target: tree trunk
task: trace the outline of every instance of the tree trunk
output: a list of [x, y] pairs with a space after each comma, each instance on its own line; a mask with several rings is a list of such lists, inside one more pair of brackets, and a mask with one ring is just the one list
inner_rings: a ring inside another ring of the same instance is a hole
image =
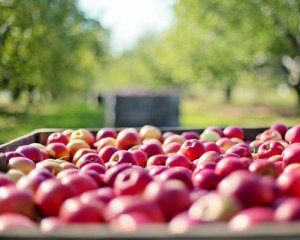
[[224, 95], [224, 102], [227, 104], [231, 103], [232, 99], [232, 87], [231, 85], [227, 85], [224, 90], [225, 90]]

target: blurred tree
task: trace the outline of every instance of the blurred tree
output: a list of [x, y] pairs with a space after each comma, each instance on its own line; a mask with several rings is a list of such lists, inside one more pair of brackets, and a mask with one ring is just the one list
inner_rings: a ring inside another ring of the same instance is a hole
[[33, 100], [34, 93], [39, 93], [44, 96], [48, 91], [54, 98], [58, 98], [60, 94], [73, 91], [85, 91], [93, 86], [93, 81], [98, 77], [99, 69], [104, 63], [107, 56], [108, 34], [106, 30], [96, 21], [85, 17], [82, 12], [78, 9], [76, 1], [70, 0], [4, 0], [0, 2], [0, 88], [11, 91], [13, 98], [18, 99], [23, 92], [27, 93], [29, 97], [29, 102]]

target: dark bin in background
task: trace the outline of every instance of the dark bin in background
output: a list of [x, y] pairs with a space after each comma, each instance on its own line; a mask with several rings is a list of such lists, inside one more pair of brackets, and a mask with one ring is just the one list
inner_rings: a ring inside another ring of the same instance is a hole
[[179, 126], [179, 110], [180, 96], [177, 94], [161, 94], [157, 95], [153, 94], [133, 95], [128, 95], [113, 94], [104, 96], [105, 116], [106, 125], [110, 127], [140, 127], [144, 125], [149, 124], [160, 127], [174, 127]]

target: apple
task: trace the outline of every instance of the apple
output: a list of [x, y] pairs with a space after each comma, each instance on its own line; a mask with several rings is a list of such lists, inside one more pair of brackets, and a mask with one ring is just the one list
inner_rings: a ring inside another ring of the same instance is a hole
[[98, 152], [103, 148], [107, 146], [117, 147], [115, 146], [117, 146], [117, 142], [115, 138], [110, 137], [107, 137], [103, 138], [96, 142], [94, 145], [97, 149]]
[[205, 149], [203, 144], [198, 140], [194, 139], [190, 139], [190, 140], [185, 141], [182, 145], [179, 151], [179, 153], [185, 156], [192, 161], [199, 158], [203, 154], [205, 153]]
[[4, 213], [0, 215], [0, 232], [7, 231], [7, 230], [13, 232], [13, 230], [21, 230], [25, 231], [30, 229], [30, 232], [33, 232], [33, 230], [37, 230], [37, 225], [30, 219], [23, 215], [14, 213]]
[[287, 173], [285, 172], [281, 174], [280, 175], [277, 179], [277, 184], [282, 191], [288, 196], [300, 197], [300, 171], [295, 170]]
[[90, 163], [88, 164], [87, 164], [81, 167], [80, 170], [83, 171], [90, 170], [94, 171], [99, 174], [105, 174], [106, 170], [105, 166], [102, 165], [98, 163]]
[[114, 189], [110, 187], [103, 187], [98, 189], [85, 192], [79, 196], [82, 202], [97, 202], [99, 201], [105, 204], [107, 204], [116, 197], [116, 194]]
[[105, 163], [108, 162], [113, 154], [119, 150], [115, 147], [111, 146], [106, 146], [102, 148], [101, 148], [98, 154], [99, 154], [99, 155], [103, 160]]
[[25, 157], [22, 153], [11, 151], [10, 152], [6, 152], [5, 154], [6, 162], [7, 165], [7, 161], [8, 162], [10, 158], [17, 157]]
[[288, 166], [289, 164], [296, 163], [300, 163], [300, 143], [293, 143], [282, 152], [282, 159], [284, 166]]
[[32, 219], [35, 219], [35, 208], [33, 200], [31, 194], [25, 190], [18, 189], [14, 186], [4, 186], [0, 188], [0, 215], [6, 213], [14, 213], [23, 215], [28, 217]]
[[213, 192], [214, 191], [210, 191], [198, 188], [193, 189], [190, 193], [190, 200], [191, 204], [192, 204], [198, 200], [203, 196], [206, 194], [211, 193], [209, 192]]
[[260, 223], [269, 223], [274, 221], [274, 211], [272, 208], [268, 207], [257, 206], [257, 207], [248, 208], [243, 210], [238, 213], [230, 220], [229, 225], [230, 230], [235, 231], [243, 231], [247, 230], [256, 225]]
[[258, 156], [258, 158], [269, 158], [275, 155], [279, 155], [284, 151], [285, 147], [278, 141], [271, 141], [273, 140], [265, 142], [264, 143], [260, 145], [257, 152]]
[[171, 154], [166, 160], [165, 165], [168, 167], [186, 167], [184, 168], [190, 169], [191, 162], [190, 161], [187, 157], [181, 154]]
[[149, 172], [149, 174], [153, 177], [154, 177], [161, 174], [164, 171], [170, 168], [168, 168], [168, 167], [160, 165], [149, 165], [151, 166], [147, 166], [147, 168]]
[[69, 150], [70, 156], [72, 159], [74, 155], [75, 155], [78, 150], [83, 149], [90, 148], [90, 147], [84, 140], [78, 139], [73, 139], [75, 140], [70, 140], [68, 144], [67, 145], [67, 149]]
[[175, 180], [176, 180], [180, 181], [186, 185], [189, 189], [193, 189], [193, 184], [191, 178], [192, 172], [188, 169], [184, 167], [173, 167], [162, 171], [159, 175], [158, 173], [155, 179], [162, 181]]
[[259, 176], [244, 170], [240, 170], [232, 173], [223, 179], [218, 185], [217, 190], [221, 195], [226, 196], [234, 197], [244, 207], [251, 207], [261, 205], [266, 202], [265, 189], [262, 185]]
[[109, 222], [116, 218], [122, 214], [126, 214], [133, 213], [137, 212], [143, 214], [150, 217], [155, 223], [163, 223], [165, 220], [162, 211], [157, 204], [154, 203], [145, 199], [138, 195], [134, 196], [130, 195], [125, 195], [127, 196], [120, 196], [116, 197], [110, 201], [104, 211], [104, 215], [107, 222]]
[[137, 162], [135, 156], [130, 152], [126, 150], [120, 150], [116, 152], [110, 157], [109, 163], [113, 164], [111, 166], [123, 163], [129, 163], [133, 165], [137, 165]]
[[14, 169], [19, 170], [25, 174], [27, 174], [33, 169], [37, 166], [35, 164], [31, 159], [24, 157], [12, 157], [14, 158], [10, 158], [9, 162], [8, 160], [7, 168], [10, 169]]
[[47, 233], [52, 232], [54, 232], [65, 227], [66, 225], [66, 223], [58, 218], [59, 217], [55, 217], [51, 216], [53, 217], [46, 217], [41, 220], [40, 224], [40, 228], [41, 232]]
[[132, 165], [129, 163], [120, 163], [122, 164], [115, 165], [108, 169], [106, 172], [104, 176], [104, 180], [107, 185], [108, 186], [113, 187], [116, 177], [123, 171], [126, 169], [131, 168]]
[[205, 169], [211, 169], [215, 170], [217, 163], [215, 162], [208, 162], [206, 163], [202, 163], [197, 165], [196, 169], [193, 171], [199, 171]]
[[250, 172], [257, 173], [255, 174], [261, 175], [265, 175], [270, 176], [274, 178], [276, 178], [279, 174], [280, 173], [277, 168], [273, 162], [270, 162], [264, 159], [257, 159], [250, 164], [249, 168]]
[[63, 202], [67, 199], [72, 197], [76, 194], [75, 193], [72, 187], [65, 184], [62, 184], [59, 180], [55, 179], [47, 179], [40, 184], [36, 191], [35, 196], [35, 201], [40, 210], [44, 216], [57, 216], [60, 208]]
[[176, 142], [182, 144], [185, 142], [185, 138], [183, 136], [176, 134], [171, 134], [165, 138], [163, 142], [163, 144], [164, 146], [172, 142]]
[[265, 142], [261, 141], [263, 140], [258, 139], [251, 141], [249, 144], [249, 146], [253, 149], [255, 149], [252, 151], [257, 152], [258, 148]]
[[79, 195], [86, 191], [93, 190], [98, 188], [98, 185], [94, 179], [90, 176], [82, 172], [75, 174], [67, 175], [61, 178], [61, 181], [62, 183], [70, 188], [72, 188], [75, 195]]
[[165, 165], [166, 161], [168, 157], [167, 155], [163, 154], [157, 154], [159, 155], [150, 156], [152, 157], [148, 158], [147, 162], [147, 166], [156, 165], [154, 166]]
[[126, 169], [120, 173], [118, 175], [115, 180], [114, 185], [114, 187], [116, 194], [121, 195], [135, 195], [143, 193], [143, 192], [146, 187], [152, 180], [152, 178], [146, 170], [141, 167], [137, 166], [134, 167]]
[[201, 139], [212, 142], [215, 142], [221, 138], [221, 136], [216, 132], [212, 130], [208, 130], [206, 129], [200, 136]]
[[219, 127], [215, 126], [212, 126], [208, 127], [204, 130], [213, 131], [219, 134], [220, 137], [225, 137], [225, 136], [222, 129]]
[[158, 128], [154, 126], [150, 125], [144, 125], [139, 131], [139, 135], [140, 135], [142, 139], [150, 139], [148, 138], [152, 139], [152, 138], [160, 140], [162, 135], [161, 130]]
[[142, 167], [146, 167], [148, 159], [148, 157], [146, 153], [144, 151], [140, 150], [130, 150], [134, 156], [137, 162], [137, 165]]
[[189, 209], [188, 213], [191, 219], [204, 222], [212, 222], [227, 221], [239, 211], [243, 208], [237, 200], [230, 196], [223, 196], [216, 192], [211, 192], [206, 194], [201, 197], [195, 202], [192, 205]]
[[35, 162], [39, 162], [43, 160], [44, 160], [42, 151], [38, 148], [30, 145], [25, 145], [18, 147], [16, 150], [16, 152], [18, 152], [22, 154], [27, 158]]
[[76, 174], [80, 172], [79, 169], [75, 168], [77, 169], [66, 169], [61, 171], [56, 175], [56, 179], [60, 179], [59, 180], [68, 175], [71, 175]]
[[277, 130], [273, 129], [268, 129], [261, 133], [260, 138], [260, 140], [264, 142], [272, 140], [277, 141], [278, 141], [282, 140], [282, 136], [281, 135]]
[[70, 154], [68, 149], [65, 144], [57, 142], [55, 142], [47, 145], [46, 150], [49, 156], [50, 157], [54, 159], [62, 159], [68, 161], [69, 161], [70, 157]]
[[164, 144], [163, 147], [163, 151], [167, 154], [173, 153], [177, 153], [180, 150], [181, 144], [177, 142], [172, 142], [168, 144]]
[[279, 205], [276, 209], [275, 212], [275, 220], [279, 222], [283, 222], [298, 221], [300, 220], [300, 202], [298, 198], [294, 198], [290, 197], [289, 198], [285, 198]]
[[104, 138], [107, 137], [116, 138], [118, 134], [113, 128], [103, 128], [99, 130], [96, 135], [96, 141], [100, 141], [99, 140]]
[[70, 137], [72, 133], [74, 130], [72, 129], [66, 129], [62, 131], [63, 135], [65, 135], [67, 138], [69, 142], [70, 138]]
[[166, 181], [153, 181], [146, 186], [143, 196], [148, 201], [158, 205], [164, 214], [165, 218], [168, 220], [172, 219], [176, 215], [188, 209], [190, 205], [189, 196], [189, 190], [183, 182], [176, 180], [170, 180]]
[[54, 132], [50, 134], [47, 139], [47, 145], [51, 144], [52, 143], [61, 143], [65, 145], [67, 145], [69, 141], [69, 140], [66, 135], [62, 132]]
[[279, 123], [275, 123], [277, 124], [273, 124], [270, 128], [275, 130], [279, 132], [281, 135], [283, 140], [285, 136], [285, 135], [288, 130], [288, 128], [285, 124]]
[[57, 175], [59, 172], [63, 170], [63, 167], [59, 164], [60, 163], [56, 161], [58, 160], [50, 159], [46, 159], [48, 160], [45, 160], [36, 164], [36, 167], [40, 169], [46, 169], [50, 171], [53, 175]]
[[111, 221], [109, 225], [113, 231], [118, 232], [123, 232], [121, 233], [127, 232], [129, 233], [137, 231], [137, 230], [146, 225], [149, 225], [155, 223], [151, 217], [150, 216], [143, 213], [137, 212], [132, 212], [128, 213], [125, 213], [118, 216]]
[[13, 186], [14, 184], [14, 183], [10, 177], [5, 174], [0, 172], [0, 187], [5, 186]]
[[233, 141], [226, 137], [222, 137], [224, 138], [220, 138], [216, 143], [219, 147], [225, 151], [226, 151], [234, 145], [236, 144]]
[[298, 125], [297, 125], [287, 130], [285, 137], [285, 140], [291, 144], [296, 143], [300, 143], [300, 124]]
[[237, 144], [229, 148], [226, 152], [227, 153], [234, 153], [238, 155], [240, 157], [254, 158], [252, 156], [252, 150], [248, 147], [242, 146]]
[[237, 126], [230, 126], [226, 127], [223, 131], [223, 132], [225, 136], [225, 137], [230, 138], [235, 138], [244, 139], [244, 133], [243, 129]]
[[198, 188], [208, 190], [212, 190], [216, 189], [217, 186], [221, 179], [220, 176], [217, 175], [214, 170], [210, 169], [204, 169], [200, 171], [194, 171], [192, 177], [193, 184], [195, 188]]
[[174, 234], [182, 234], [186, 233], [195, 228], [199, 225], [204, 223], [202, 221], [198, 221], [193, 219], [189, 216], [188, 211], [184, 211], [184, 212], [178, 214], [172, 219], [168, 225], [168, 227], [171, 233]]
[[130, 128], [126, 128], [128, 129], [124, 129], [119, 132], [118, 135], [116, 139], [117, 143], [117, 148], [122, 150], [126, 150], [135, 145], [137, 145], [141, 144], [142, 140], [139, 134], [136, 129]]
[[203, 144], [206, 152], [210, 151], [214, 151], [220, 154], [222, 153], [220, 147], [214, 142], [207, 142], [203, 143]]
[[98, 202], [85, 202], [81, 201], [79, 197], [73, 197], [63, 202], [63, 203], [59, 211], [59, 217], [63, 222], [72, 223], [100, 223], [104, 221], [102, 213], [104, 209], [104, 205], [102, 203]]
[[90, 147], [91, 148], [93, 147], [95, 142], [95, 138], [91, 132], [89, 130], [85, 129], [78, 129], [73, 131], [70, 137], [70, 141], [74, 140], [78, 140], [79, 139], [85, 141]]
[[191, 131], [186, 131], [182, 133], [181, 136], [184, 137], [185, 140], [194, 139], [199, 139], [199, 134], [197, 132]]
[[215, 169], [216, 174], [223, 178], [229, 175], [233, 172], [239, 170], [245, 170], [247, 169], [247, 165], [238, 158], [232, 157], [225, 157], [218, 162]]
[[197, 165], [198, 166], [205, 163], [212, 162], [219, 162], [222, 158], [220, 154], [214, 151], [207, 151], [209, 152], [205, 152], [199, 159], [195, 160]]
[[76, 165], [77, 161], [84, 155], [88, 153], [96, 153], [98, 152], [94, 149], [86, 148], [81, 148], [83, 149], [79, 149], [75, 154], [72, 159], [72, 163]]
[[142, 144], [139, 148], [139, 150], [141, 150], [145, 152], [147, 154], [148, 158], [152, 156], [160, 154], [164, 154], [163, 148], [162, 148], [161, 144], [155, 143], [144, 143], [146, 144]]
[[20, 178], [25, 175], [22, 171], [15, 169], [11, 169], [7, 171], [6, 174], [14, 183], [17, 183]]
[[98, 154], [94, 153], [88, 153], [84, 155], [77, 161], [76, 166], [79, 170], [80, 169], [84, 166], [91, 163], [97, 163], [103, 166], [106, 164], [104, 162]]

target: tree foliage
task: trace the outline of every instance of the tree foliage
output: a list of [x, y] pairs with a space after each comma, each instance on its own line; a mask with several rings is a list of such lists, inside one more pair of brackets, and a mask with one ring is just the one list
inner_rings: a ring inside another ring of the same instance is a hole
[[35, 91], [42, 94], [50, 93], [55, 97], [59, 96], [61, 93], [79, 90], [86, 90], [92, 86], [92, 82], [98, 77], [100, 67], [105, 63], [105, 59], [107, 55], [108, 35], [107, 31], [96, 21], [85, 17], [82, 12], [78, 9], [76, 1], [70, 0], [61, 1], [57, 0], [2, 0], [0, 3], [0, 88], [5, 89], [10, 91], [15, 99], [19, 98], [21, 94], [25, 92], [31, 97]]

